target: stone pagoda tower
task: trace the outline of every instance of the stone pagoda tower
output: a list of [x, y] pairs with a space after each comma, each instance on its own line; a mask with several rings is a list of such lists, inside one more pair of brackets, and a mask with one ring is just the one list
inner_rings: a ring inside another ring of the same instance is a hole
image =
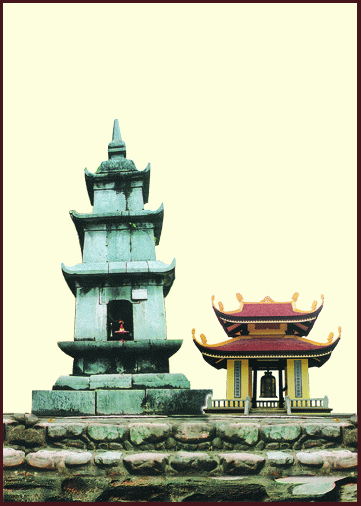
[[58, 342], [60, 349], [74, 359], [72, 375], [59, 377], [51, 391], [33, 391], [32, 413], [45, 416], [52, 415], [66, 416], [83, 415], [133, 414], [201, 414], [210, 390], [190, 390], [190, 384], [184, 374], [169, 374], [169, 358], [179, 350], [183, 340], [167, 340], [164, 298], [170, 291], [175, 277], [175, 259], [169, 266], [156, 259], [155, 246], [159, 244], [163, 219], [163, 205], [156, 211], [144, 210], [144, 204], [148, 202], [150, 174], [150, 164], [144, 171], [138, 171], [133, 161], [126, 158], [126, 146], [121, 137], [118, 120], [114, 120], [112, 141], [108, 145], [108, 160], [101, 163], [95, 174], [85, 171], [86, 184], [93, 211], [89, 214], [70, 213], [78, 234], [83, 262], [72, 267], [62, 266], [63, 275], [76, 300], [75, 329], [74, 341]]

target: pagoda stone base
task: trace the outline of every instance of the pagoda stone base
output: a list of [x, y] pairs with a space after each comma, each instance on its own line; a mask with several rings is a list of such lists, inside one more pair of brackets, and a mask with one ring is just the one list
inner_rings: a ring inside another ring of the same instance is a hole
[[190, 390], [190, 383], [184, 374], [160, 373], [151, 373], [147, 374], [104, 374], [85, 376], [62, 376], [56, 381], [52, 391], [33, 391], [32, 413], [41, 416], [65, 416], [98, 415], [149, 414], [162, 415], [174, 415], [179, 414], [202, 415], [206, 404], [207, 396], [212, 394], [212, 390]]
[[72, 416], [95, 415], [126, 415], [130, 414], [179, 415], [202, 415], [208, 395], [212, 395], [212, 390], [170, 389], [150, 389], [112, 390], [77, 391], [63, 390], [41, 391], [33, 391], [32, 406], [32, 413], [39, 416]]

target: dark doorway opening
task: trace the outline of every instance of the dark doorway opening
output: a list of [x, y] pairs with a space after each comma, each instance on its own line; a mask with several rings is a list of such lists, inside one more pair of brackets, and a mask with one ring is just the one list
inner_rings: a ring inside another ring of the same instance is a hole
[[[134, 340], [133, 317], [133, 307], [131, 302], [127, 300], [113, 300], [108, 303], [107, 308], [107, 318], [108, 322], [107, 329], [107, 338], [109, 341], [120, 340]], [[119, 333], [121, 326], [126, 332]]]

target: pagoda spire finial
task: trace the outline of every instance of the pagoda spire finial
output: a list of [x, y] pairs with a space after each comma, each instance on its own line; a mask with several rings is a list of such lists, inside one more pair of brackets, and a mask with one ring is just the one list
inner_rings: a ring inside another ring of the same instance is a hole
[[125, 143], [122, 139], [118, 119], [115, 119], [113, 124], [112, 141], [108, 145], [108, 159], [115, 158], [126, 158], [126, 147]]
[[119, 123], [118, 119], [115, 119], [114, 122], [113, 128], [112, 141], [122, 141], [121, 133], [120, 130]]

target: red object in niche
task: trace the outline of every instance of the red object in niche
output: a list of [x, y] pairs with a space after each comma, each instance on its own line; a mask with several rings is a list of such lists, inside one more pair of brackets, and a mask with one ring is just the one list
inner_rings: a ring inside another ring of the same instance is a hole
[[119, 330], [114, 332], [114, 334], [116, 334], [119, 339], [123, 340], [128, 338], [129, 334], [129, 331], [126, 331], [123, 326], [124, 321], [119, 321], [120, 325], [120, 326]]

